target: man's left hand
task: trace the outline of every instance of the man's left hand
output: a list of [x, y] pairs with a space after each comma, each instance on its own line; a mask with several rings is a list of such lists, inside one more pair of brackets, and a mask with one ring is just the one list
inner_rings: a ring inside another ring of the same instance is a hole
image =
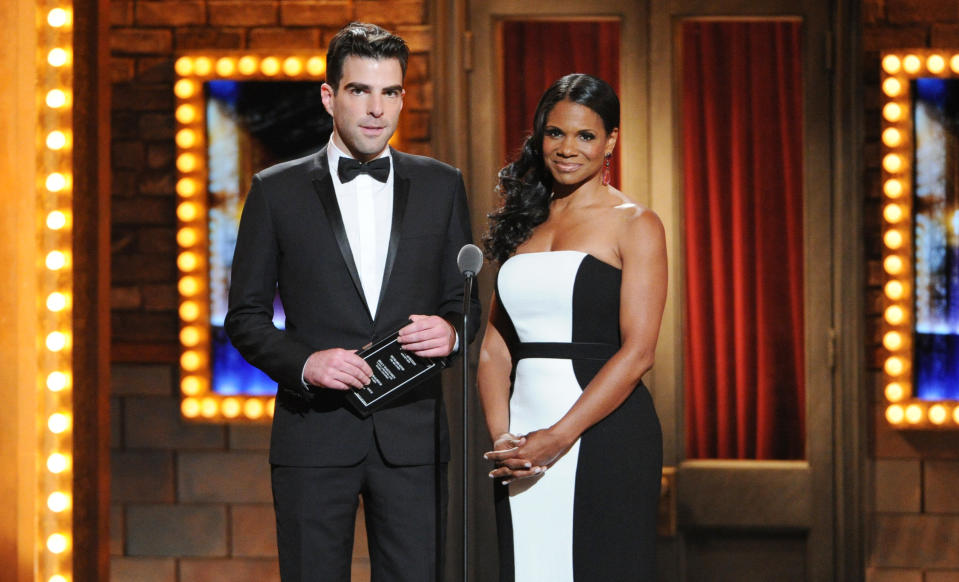
[[451, 353], [455, 345], [456, 333], [451, 324], [441, 317], [433, 315], [415, 315], [410, 315], [411, 323], [400, 329], [398, 338], [404, 349], [412, 352], [421, 357], [445, 357]]

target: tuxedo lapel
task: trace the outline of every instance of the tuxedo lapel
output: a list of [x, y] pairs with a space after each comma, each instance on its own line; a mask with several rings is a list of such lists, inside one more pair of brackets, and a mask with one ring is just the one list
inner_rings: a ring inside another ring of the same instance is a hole
[[[400, 160], [400, 156], [396, 150], [391, 150], [394, 173], [393, 179], [394, 183], [394, 192], [390, 236], [382, 283], [378, 300], [378, 306], [384, 301], [391, 273], [395, 260], [401, 236], [401, 230], [410, 188], [410, 181]], [[381, 310], [377, 307], [377, 314]]]
[[366, 301], [361, 282], [351, 249], [337, 201], [328, 165], [325, 147], [316, 156], [316, 163], [312, 178], [313, 185], [322, 205], [331, 230], [350, 276], [368, 317], [372, 320], [372, 316]]

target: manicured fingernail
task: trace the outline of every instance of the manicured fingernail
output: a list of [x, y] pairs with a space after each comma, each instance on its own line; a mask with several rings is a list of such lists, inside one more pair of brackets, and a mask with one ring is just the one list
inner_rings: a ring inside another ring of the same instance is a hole
[[488, 455], [484, 453], [483, 456], [484, 459], [488, 460]]
[[495, 478], [492, 472], [491, 472], [487, 475], [491, 478]]
[[524, 463], [524, 467], [526, 468], [530, 468], [531, 467], [531, 463], [527, 462], [528, 463]]
[[538, 474], [542, 473], [542, 468], [540, 467], [536, 467], [533, 471], [534, 474]]

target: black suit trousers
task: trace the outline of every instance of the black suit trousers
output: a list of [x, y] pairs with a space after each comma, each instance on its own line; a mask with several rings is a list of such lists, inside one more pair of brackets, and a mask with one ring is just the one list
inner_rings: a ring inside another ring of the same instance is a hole
[[447, 463], [406, 466], [391, 465], [384, 459], [374, 436], [370, 434], [368, 454], [359, 464], [346, 467], [296, 467], [273, 465], [271, 473], [277, 528], [281, 579], [285, 582], [350, 582], [354, 539], [354, 527], [359, 498], [362, 496], [373, 582], [427, 582], [441, 580], [447, 511]]

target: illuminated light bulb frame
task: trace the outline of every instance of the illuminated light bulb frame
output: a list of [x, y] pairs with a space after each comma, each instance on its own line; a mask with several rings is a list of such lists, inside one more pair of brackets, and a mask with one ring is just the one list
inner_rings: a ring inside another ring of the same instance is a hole
[[880, 210], [883, 229], [883, 288], [884, 308], [879, 331], [882, 338], [883, 391], [887, 402], [883, 416], [889, 425], [898, 429], [959, 429], [959, 402], [919, 400], [912, 396], [912, 362], [914, 345], [913, 246], [913, 138], [911, 80], [921, 77], [959, 76], [950, 64], [959, 62], [959, 52], [923, 49], [910, 49], [885, 52], [880, 56], [881, 128], [881, 154], [883, 203]]
[[[181, 324], [181, 351], [181, 413], [185, 419], [206, 422], [266, 422], [271, 421], [274, 408], [273, 398], [262, 396], [221, 396], [211, 392], [210, 348], [208, 247], [207, 164], [204, 139], [205, 127], [204, 81], [224, 79], [247, 80], [323, 80], [325, 76], [325, 52], [295, 52], [266, 54], [247, 51], [208, 51], [179, 54], [173, 63], [177, 75], [174, 85], [176, 101], [178, 179], [177, 184], [178, 231], [177, 235], [180, 279], [191, 278], [191, 285], [179, 285]], [[188, 252], [199, 260], [186, 260], [183, 254]]]
[[72, 353], [73, 319], [72, 298], [74, 277], [70, 250], [73, 244], [72, 215], [74, 173], [72, 153], [73, 105], [73, 5], [71, 0], [40, 0], [36, 3], [37, 25], [36, 91], [38, 115], [36, 123], [36, 221], [39, 262], [37, 266], [38, 320], [37, 411], [37, 450], [41, 460], [37, 465], [36, 544], [35, 574], [38, 580], [73, 580], [73, 462]]

